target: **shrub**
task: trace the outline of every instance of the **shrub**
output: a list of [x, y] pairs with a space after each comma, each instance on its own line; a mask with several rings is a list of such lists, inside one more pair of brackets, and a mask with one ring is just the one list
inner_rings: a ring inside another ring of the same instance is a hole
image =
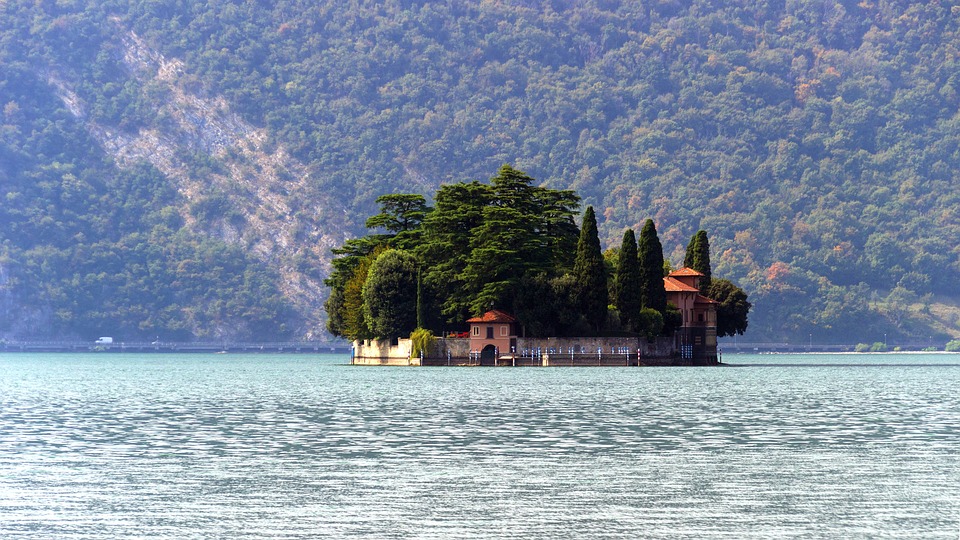
[[421, 328], [417, 328], [410, 334], [411, 344], [411, 358], [419, 358], [422, 351], [424, 357], [430, 356], [435, 352], [436, 342], [436, 338], [433, 333], [429, 330]]
[[641, 332], [650, 340], [654, 339], [663, 330], [664, 324], [664, 317], [657, 310], [650, 308], [643, 308], [640, 312], [638, 320], [638, 325]]
[[960, 340], [956, 339], [947, 343], [944, 350], [948, 352], [960, 352]]

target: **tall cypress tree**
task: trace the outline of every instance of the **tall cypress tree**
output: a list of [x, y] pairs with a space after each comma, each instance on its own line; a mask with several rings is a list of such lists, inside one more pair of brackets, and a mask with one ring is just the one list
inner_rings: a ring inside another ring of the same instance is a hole
[[684, 260], [684, 266], [693, 269], [705, 275], [700, 281], [700, 290], [705, 291], [709, 289], [712, 276], [709, 249], [709, 243], [706, 231], [701, 229], [692, 237], [690, 243], [688, 244]]
[[606, 319], [608, 300], [605, 265], [600, 246], [595, 215], [592, 206], [588, 206], [585, 211], [581, 227], [574, 266], [574, 277], [576, 281], [576, 291], [575, 296], [577, 305], [586, 320], [597, 332], [601, 330]]
[[423, 329], [427, 328], [426, 318], [426, 299], [424, 296], [423, 289], [422, 268], [418, 266], [417, 273], [416, 310], [417, 328]]
[[622, 324], [628, 331], [638, 331], [637, 324], [641, 306], [640, 273], [636, 238], [632, 229], [627, 229], [624, 233], [614, 276], [615, 289], [616, 293], [615, 304], [619, 312]]
[[641, 231], [638, 246], [638, 256], [640, 271], [640, 279], [641, 299], [643, 307], [652, 308], [663, 314], [666, 310], [666, 294], [663, 282], [664, 262], [661, 243], [658, 237], [653, 219], [647, 219]]
[[699, 236], [699, 231], [691, 237], [691, 238], [686, 248], [685, 255], [683, 263], [683, 267], [689, 268], [693, 268], [695, 264], [695, 255], [697, 252], [697, 243]]
[[710, 287], [712, 278], [712, 274], [710, 256], [710, 248], [706, 230], [701, 230], [697, 232], [698, 240], [697, 246], [698, 250], [698, 256], [696, 262], [697, 266], [693, 268], [706, 276], [700, 280], [700, 291], [707, 291]]

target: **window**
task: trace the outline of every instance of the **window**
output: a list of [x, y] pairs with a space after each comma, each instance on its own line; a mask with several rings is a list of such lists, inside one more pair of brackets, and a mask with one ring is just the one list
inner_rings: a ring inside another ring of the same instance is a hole
[[509, 335], [508, 329], [508, 325], [501, 325], [500, 330], [500, 336], [505, 337]]
[[473, 336], [478, 337], [480, 336], [480, 329], [478, 325], [474, 325], [473, 327], [472, 325], [472, 334]]
[[493, 339], [494, 337], [494, 333], [493, 328], [492, 326], [488, 326], [487, 328], [486, 326], [486, 338], [489, 339]]
[[699, 313], [698, 316], [698, 321], [700, 322], [704, 322], [704, 315], [703, 313]]

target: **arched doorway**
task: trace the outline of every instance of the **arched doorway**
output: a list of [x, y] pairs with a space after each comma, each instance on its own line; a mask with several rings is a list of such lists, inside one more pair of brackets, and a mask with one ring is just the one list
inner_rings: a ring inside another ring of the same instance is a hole
[[495, 361], [496, 355], [496, 347], [492, 344], [487, 344], [481, 351], [480, 358], [482, 364], [488, 364], [492, 365]]

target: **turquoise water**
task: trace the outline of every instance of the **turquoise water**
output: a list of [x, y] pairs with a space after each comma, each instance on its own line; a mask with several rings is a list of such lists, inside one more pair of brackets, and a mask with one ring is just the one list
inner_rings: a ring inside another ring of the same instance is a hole
[[950, 538], [960, 538], [960, 355], [723, 355], [727, 366], [711, 368], [392, 368], [348, 366], [346, 356], [272, 355], [0, 354], [0, 538]]

